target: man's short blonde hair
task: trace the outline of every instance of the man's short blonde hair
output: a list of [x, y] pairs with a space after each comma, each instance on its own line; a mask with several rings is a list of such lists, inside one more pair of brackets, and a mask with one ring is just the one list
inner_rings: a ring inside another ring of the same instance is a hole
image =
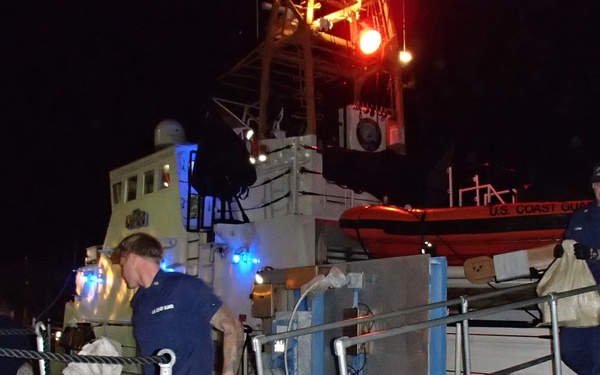
[[114, 259], [119, 260], [121, 257], [133, 254], [154, 259], [158, 264], [163, 256], [163, 247], [160, 241], [155, 237], [145, 233], [134, 233], [124, 238], [117, 246], [113, 255]]

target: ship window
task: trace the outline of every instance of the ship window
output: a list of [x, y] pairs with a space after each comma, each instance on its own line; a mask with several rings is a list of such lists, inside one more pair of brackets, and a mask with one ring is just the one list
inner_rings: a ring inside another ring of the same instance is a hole
[[113, 204], [117, 204], [121, 203], [122, 195], [122, 182], [118, 182], [112, 185], [112, 196]]
[[137, 196], [137, 176], [133, 176], [127, 179], [127, 194], [126, 196], [127, 202], [135, 200]]
[[144, 195], [152, 193], [154, 190], [154, 174], [155, 176], [154, 170], [150, 170], [150, 171], [145, 172], [143, 176], [143, 184], [144, 188], [143, 193]]
[[160, 182], [158, 187], [158, 191], [169, 187], [171, 183], [169, 168], [169, 164], [165, 164], [161, 169], [161, 173]]

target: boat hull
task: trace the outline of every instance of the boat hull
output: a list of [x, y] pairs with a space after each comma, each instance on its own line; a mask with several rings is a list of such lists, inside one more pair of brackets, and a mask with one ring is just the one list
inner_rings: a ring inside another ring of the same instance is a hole
[[359, 241], [370, 255], [378, 258], [420, 254], [425, 242], [433, 243], [436, 256], [446, 256], [450, 265], [462, 265], [466, 259], [482, 255], [492, 256], [497, 254], [543, 246], [561, 240], [571, 213], [578, 208], [587, 205], [591, 201], [566, 201], [564, 202], [536, 202], [467, 207], [421, 209], [405, 209], [393, 206], [375, 205], [354, 207], [344, 212], [339, 221], [340, 227], [346, 235]]

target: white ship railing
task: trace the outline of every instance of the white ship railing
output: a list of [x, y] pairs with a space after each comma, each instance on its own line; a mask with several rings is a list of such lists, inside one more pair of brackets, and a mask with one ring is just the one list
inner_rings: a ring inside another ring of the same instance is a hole
[[519, 286], [473, 296], [467, 296], [440, 302], [408, 308], [392, 312], [367, 316], [268, 335], [258, 335], [252, 338], [252, 347], [256, 354], [256, 368], [258, 375], [264, 375], [261, 352], [264, 344], [300, 336], [392, 318], [423, 311], [433, 310], [441, 307], [460, 306], [462, 313], [444, 318], [431, 319], [394, 328], [352, 337], [341, 337], [334, 340], [335, 353], [338, 358], [339, 369], [340, 375], [348, 375], [346, 359], [346, 349], [352, 346], [407, 333], [453, 323], [457, 323], [456, 348], [456, 372], [460, 371], [460, 360], [464, 358], [465, 375], [471, 375], [469, 335], [469, 319], [479, 318], [506, 311], [518, 309], [543, 303], [549, 303], [551, 314], [552, 355], [509, 368], [514, 370], [524, 366], [529, 367], [548, 360], [553, 360], [553, 375], [562, 375], [558, 333], [557, 312], [557, 303], [560, 299], [576, 295], [600, 290], [600, 285], [592, 286], [559, 293], [552, 293], [546, 296], [514, 302], [494, 307], [467, 312], [469, 302], [497, 297], [502, 295], [535, 288], [537, 283], [530, 283]]
[[[475, 195], [473, 201], [476, 206], [486, 206], [492, 203], [492, 199], [494, 198], [501, 204], [506, 204], [505, 196], [509, 198], [511, 203], [516, 203], [516, 199], [517, 193], [516, 189], [507, 189], [499, 191], [494, 188], [490, 183], [481, 185], [479, 183], [479, 175], [475, 175], [472, 179], [475, 185], [471, 187], [458, 189], [458, 206], [462, 207], [464, 203], [463, 200], [463, 194], [470, 192], [474, 192]], [[449, 200], [449, 207], [454, 207], [453, 169], [450, 166], [446, 171], [448, 175], [448, 182], [449, 186], [448, 190]]]

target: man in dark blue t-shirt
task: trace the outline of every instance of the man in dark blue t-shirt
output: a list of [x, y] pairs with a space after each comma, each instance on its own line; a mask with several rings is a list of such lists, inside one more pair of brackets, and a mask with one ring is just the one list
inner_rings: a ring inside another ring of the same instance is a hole
[[[241, 324], [204, 283], [200, 279], [179, 273], [166, 273], [159, 268], [163, 253], [162, 245], [156, 238], [144, 233], [136, 233], [123, 239], [116, 248], [116, 255], [119, 259], [123, 276], [129, 288], [139, 288], [132, 300], [134, 333], [142, 356], [155, 356], [160, 349], [172, 349], [177, 357], [172, 373], [180, 375], [212, 375], [214, 359], [212, 336], [212, 326], [223, 332], [223, 375], [235, 375], [239, 366], [243, 339], [243, 330]], [[152, 375], [156, 373], [152, 366], [145, 366], [145, 375]]]
[[[591, 183], [595, 196], [595, 201], [586, 206], [579, 209], [572, 214], [564, 238], [576, 241], [574, 247], [576, 258], [585, 259], [597, 283], [600, 283], [600, 261], [598, 257], [598, 249], [600, 249], [600, 163], [593, 170]], [[600, 325], [592, 327], [561, 327], [559, 337], [562, 361], [579, 375], [600, 375]]]
[[[6, 349], [35, 350], [33, 335], [0, 335], [0, 347]], [[0, 329], [22, 329], [23, 327], [14, 320], [14, 307], [7, 296], [0, 296]], [[0, 356], [0, 374], [13, 375], [17, 374], [18, 369], [28, 361], [27, 359], [19, 358], [12, 358]]]

